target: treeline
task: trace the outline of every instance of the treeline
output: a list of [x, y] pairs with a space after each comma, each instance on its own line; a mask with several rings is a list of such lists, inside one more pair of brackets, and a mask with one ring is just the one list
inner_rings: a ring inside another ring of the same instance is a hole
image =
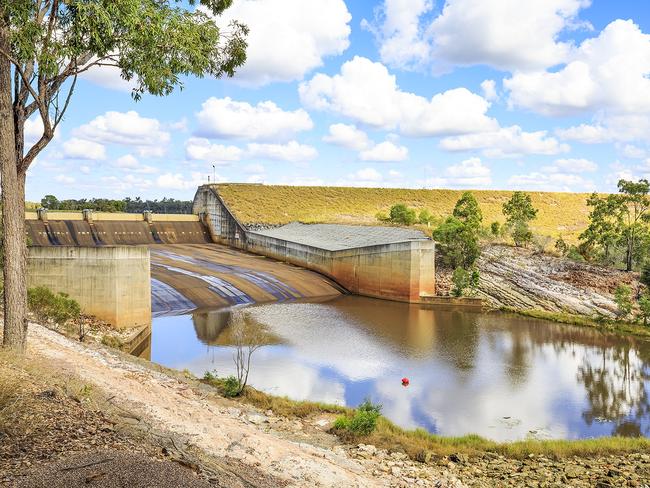
[[115, 212], [140, 213], [148, 210], [160, 214], [188, 214], [192, 213], [192, 201], [184, 201], [171, 198], [164, 198], [160, 200], [143, 200], [139, 197], [132, 199], [128, 197], [120, 200], [98, 198], [86, 199], [73, 199], [59, 200], [53, 195], [46, 195], [40, 202], [42, 207], [51, 210], [74, 211], [81, 211], [85, 209], [102, 212]]

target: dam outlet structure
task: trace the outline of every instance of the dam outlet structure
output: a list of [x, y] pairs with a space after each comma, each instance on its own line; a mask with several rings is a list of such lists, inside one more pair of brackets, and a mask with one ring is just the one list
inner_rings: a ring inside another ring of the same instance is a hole
[[219, 192], [219, 185], [203, 185], [198, 189], [194, 199], [193, 212], [199, 215], [209, 231], [213, 241], [316, 271], [330, 278], [350, 292], [364, 296], [416, 303], [435, 295], [435, 243], [421, 231], [397, 227], [340, 225], [336, 224], [303, 224], [295, 222], [281, 226], [261, 230], [248, 228], [240, 221]]

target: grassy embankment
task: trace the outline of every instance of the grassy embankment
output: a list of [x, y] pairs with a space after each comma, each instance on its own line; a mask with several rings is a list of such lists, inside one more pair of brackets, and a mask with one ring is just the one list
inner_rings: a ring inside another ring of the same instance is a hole
[[532, 318], [541, 319], [564, 324], [577, 326], [594, 328], [604, 332], [636, 336], [650, 339], [650, 327], [635, 323], [623, 321], [617, 321], [605, 318], [598, 318], [560, 312], [553, 312], [535, 309], [520, 309], [509, 307], [503, 307], [498, 310], [502, 312], [512, 313]]
[[[323, 223], [378, 224], [376, 216], [379, 212], [388, 213], [392, 204], [403, 203], [417, 210], [426, 209], [440, 219], [450, 215], [456, 202], [463, 192], [459, 190], [434, 190], [334, 187], [310, 187], [234, 184], [217, 185], [220, 194], [239, 220], [244, 223], [283, 224], [294, 221], [306, 223]], [[565, 240], [574, 242], [587, 224], [588, 209], [586, 205], [587, 194], [570, 193], [530, 192], [534, 206], [539, 209], [537, 219], [530, 224], [534, 233], [555, 237], [562, 235]], [[509, 191], [475, 190], [474, 194], [483, 211], [483, 221], [486, 226], [495, 220], [503, 223], [502, 206], [513, 193]]]
[[[523, 458], [532, 454], [560, 458], [575, 456], [587, 457], [601, 455], [640, 452], [650, 452], [650, 439], [641, 438], [608, 437], [580, 440], [527, 440], [512, 442], [496, 442], [485, 439], [477, 435], [468, 435], [457, 437], [448, 437], [431, 434], [423, 429], [406, 430], [394, 424], [384, 417], [380, 417], [374, 432], [367, 436], [352, 436], [347, 433], [342, 437], [346, 442], [371, 444], [384, 449], [403, 451], [413, 459], [422, 461], [431, 457], [439, 457], [462, 453], [470, 456], [479, 455], [489, 452], [515, 458]], [[277, 416], [302, 418], [322, 414], [353, 415], [354, 409], [340, 406], [307, 401], [296, 401], [283, 397], [272, 396], [249, 387], [237, 400], [265, 411], [272, 410]], [[222, 391], [224, 380], [219, 378], [201, 381]]]

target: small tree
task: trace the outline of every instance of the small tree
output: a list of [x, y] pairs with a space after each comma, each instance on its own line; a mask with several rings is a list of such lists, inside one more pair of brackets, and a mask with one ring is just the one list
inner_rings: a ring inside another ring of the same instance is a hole
[[501, 224], [497, 221], [495, 221], [491, 223], [490, 227], [491, 235], [495, 237], [499, 237], [501, 232]]
[[554, 248], [561, 256], [566, 256], [569, 251], [569, 247], [568, 245], [561, 236], [556, 240]]
[[418, 222], [421, 224], [426, 225], [430, 225], [432, 222], [434, 217], [433, 216], [427, 209], [422, 209], [419, 214], [418, 217]]
[[455, 205], [452, 216], [448, 217], [433, 233], [434, 239], [440, 244], [444, 261], [453, 268], [462, 267], [469, 270], [480, 255], [479, 239], [480, 225], [482, 221], [482, 214], [477, 202], [471, 192], [465, 192]]
[[466, 225], [477, 231], [478, 231], [482, 222], [482, 212], [472, 192], [467, 191], [463, 193], [461, 197], [457, 202], [454, 208], [452, 215], [461, 221]]
[[[235, 353], [233, 355], [233, 359], [235, 366], [236, 373], [234, 378], [236, 379], [236, 388], [230, 387], [235, 390], [230, 396], [239, 396], [244, 390], [247, 385], [251, 364], [252, 357], [255, 352], [263, 346], [262, 338], [258, 331], [247, 330], [247, 326], [243, 325], [238, 327], [234, 334]], [[230, 381], [234, 384], [234, 381]]]
[[391, 207], [389, 217], [391, 222], [404, 225], [413, 225], [416, 221], [416, 214], [415, 210], [409, 208], [404, 204], [396, 204]]
[[525, 192], [515, 191], [510, 200], [503, 204], [503, 213], [506, 217], [506, 224], [510, 230], [516, 246], [519, 247], [524, 246], [532, 240], [532, 233], [529, 228], [529, 222], [535, 219], [537, 214], [538, 210], [533, 207], [530, 195]]
[[454, 286], [451, 291], [452, 295], [456, 297], [460, 297], [464, 295], [466, 289], [470, 286], [472, 281], [472, 277], [471, 273], [467, 270], [461, 267], [457, 267], [454, 271], [452, 275], [452, 282]]
[[638, 301], [639, 308], [641, 317], [642, 317], [644, 326], [648, 326], [648, 318], [650, 318], [650, 295], [647, 291], [642, 294]]
[[614, 300], [617, 306], [617, 312], [618, 318], [622, 320], [629, 316], [631, 312], [633, 307], [631, 287], [621, 284], [615, 289]]

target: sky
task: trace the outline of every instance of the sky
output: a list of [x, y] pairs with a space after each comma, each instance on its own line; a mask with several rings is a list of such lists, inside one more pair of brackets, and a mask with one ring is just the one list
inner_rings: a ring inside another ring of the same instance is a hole
[[[533, 191], [615, 191], [618, 179], [650, 178], [650, 11], [648, 0], [234, 0], [234, 5], [215, 21], [225, 29], [232, 18], [250, 27], [248, 61], [232, 79], [183, 78], [183, 88], [164, 98], [146, 95], [137, 103], [130, 95], [131, 87], [114, 68], [96, 68], [79, 81], [69, 110], [54, 139], [28, 172], [27, 200], [38, 201], [47, 193], [61, 198], [126, 197], [191, 199], [197, 186], [208, 181], [300, 185], [476, 189], [519, 189]], [[27, 142], [34, 142], [42, 128], [36, 118], [26, 124]]]

